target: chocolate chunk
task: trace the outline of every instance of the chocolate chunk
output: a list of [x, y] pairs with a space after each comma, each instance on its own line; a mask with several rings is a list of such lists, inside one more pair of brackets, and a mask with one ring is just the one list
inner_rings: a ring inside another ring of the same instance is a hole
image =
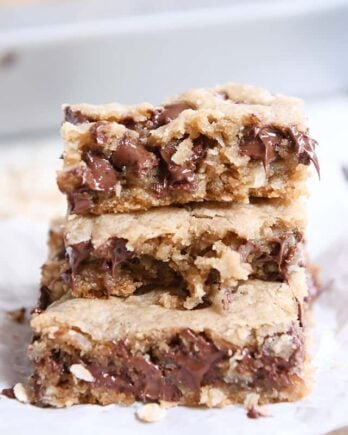
[[126, 245], [128, 241], [123, 238], [113, 238], [110, 239], [98, 248], [95, 253], [96, 257], [102, 258], [106, 260], [111, 262], [112, 272], [113, 277], [115, 277], [117, 272], [117, 266], [126, 262], [132, 258], [134, 254], [127, 249]]
[[177, 188], [185, 190], [190, 190], [193, 186], [192, 184], [194, 180], [197, 167], [201, 161], [203, 159], [207, 149], [214, 142], [204, 136], [200, 136], [193, 141], [192, 153], [189, 159], [183, 164], [179, 165], [172, 161], [172, 157], [175, 153], [180, 142], [176, 143], [172, 143], [161, 149], [160, 154], [165, 164], [168, 181], [168, 185], [173, 188]]
[[131, 172], [138, 177], [144, 177], [148, 172], [150, 170], [158, 166], [158, 159], [154, 154], [146, 150], [144, 146], [140, 142], [136, 142], [129, 137], [125, 137], [119, 144], [111, 156], [111, 161], [115, 168], [119, 170], [123, 170]]
[[312, 161], [320, 177], [320, 170], [318, 160], [315, 151], [316, 141], [312, 139], [307, 135], [301, 132], [294, 126], [282, 129], [277, 127], [271, 126], [261, 127], [254, 125], [245, 129], [245, 132], [240, 142], [239, 147], [241, 154], [246, 155], [255, 160], [261, 160], [267, 173], [270, 165], [279, 155], [279, 150], [283, 147], [288, 146], [284, 141], [283, 145], [284, 138], [293, 146], [299, 163], [307, 165]]
[[81, 190], [83, 191], [78, 191], [74, 192], [68, 196], [68, 199], [70, 207], [70, 213], [75, 214], [80, 214], [82, 215], [87, 213], [93, 208], [94, 204], [94, 197], [92, 192], [85, 190]]
[[264, 414], [254, 406], [251, 406], [247, 411], [247, 417], [253, 419], [255, 419], [266, 416]]
[[256, 241], [249, 241], [239, 246], [238, 251], [243, 262], [251, 262], [253, 270], [253, 277], [264, 279], [280, 281], [287, 280], [288, 278], [288, 268], [296, 252], [297, 246], [302, 240], [302, 236], [299, 234], [285, 234], [273, 240], [272, 241], [270, 252], [268, 252], [261, 248]]
[[207, 339], [202, 335], [196, 335], [188, 329], [182, 331], [180, 335], [169, 345], [169, 350], [164, 353], [162, 366], [166, 373], [166, 377], [176, 385], [181, 385], [196, 391], [205, 383], [210, 383], [219, 378], [219, 369], [218, 364], [226, 355], [226, 351], [218, 349], [212, 341]]
[[184, 110], [193, 108], [188, 104], [184, 102], [178, 102], [180, 103], [175, 103], [164, 106], [162, 110], [156, 110], [152, 118], [153, 128], [157, 128], [164, 125], [177, 118]]
[[59, 189], [64, 193], [68, 194], [68, 198], [71, 213], [84, 214], [92, 208], [94, 204], [94, 192], [100, 191], [107, 194], [112, 192], [117, 182], [117, 174], [115, 170], [107, 159], [92, 151], [87, 151], [83, 157], [87, 165], [86, 167], [80, 166], [67, 171], [61, 172], [58, 177], [57, 181]]
[[88, 167], [89, 171], [85, 171], [85, 177], [83, 185], [94, 191], [101, 191], [107, 193], [111, 192], [115, 187], [118, 178], [115, 170], [109, 161], [105, 158], [91, 151], [88, 151], [83, 158], [86, 163]]
[[15, 396], [13, 387], [11, 388], [5, 388], [1, 390], [1, 394], [4, 396], [5, 396], [10, 399], [15, 399]]
[[93, 250], [93, 246], [90, 240], [88, 241], [84, 241], [67, 247], [67, 253], [69, 261], [69, 264], [71, 268], [73, 275], [78, 273], [80, 267], [83, 262], [88, 259], [90, 255]]
[[73, 110], [70, 106], [66, 106], [64, 110], [64, 117], [65, 121], [69, 122], [75, 125], [86, 123], [90, 122], [90, 118], [79, 110]]
[[269, 127], [265, 127], [261, 128], [257, 126], [253, 126], [247, 130], [239, 145], [241, 153], [248, 156], [252, 159], [262, 161], [266, 172], [268, 171], [270, 163], [271, 163], [277, 158], [276, 149], [280, 144], [280, 143], [283, 138], [276, 129]]
[[311, 161], [314, 165], [318, 175], [320, 178], [320, 168], [318, 160], [315, 152], [315, 148], [318, 143], [313, 139], [312, 139], [307, 135], [301, 132], [296, 128], [296, 127], [292, 126], [288, 128], [288, 132], [290, 136], [294, 142], [295, 146], [295, 151], [299, 162], [303, 164], [309, 165]]
[[192, 162], [190, 161], [181, 165], [175, 163], [170, 159], [175, 153], [177, 149], [178, 143], [172, 143], [163, 148], [160, 152], [161, 156], [166, 164], [167, 171], [169, 175], [169, 177], [171, 184], [183, 182], [191, 183], [194, 179], [194, 174]]

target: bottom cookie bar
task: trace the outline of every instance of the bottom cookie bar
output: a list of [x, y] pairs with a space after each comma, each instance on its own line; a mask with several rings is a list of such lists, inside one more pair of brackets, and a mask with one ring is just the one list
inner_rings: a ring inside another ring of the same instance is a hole
[[248, 394], [255, 393], [260, 396], [260, 403], [295, 400], [304, 396], [307, 390], [306, 361], [302, 315], [302, 306], [291, 287], [284, 284], [270, 283], [254, 280], [239, 286], [229, 310], [224, 316], [211, 307], [192, 310], [170, 310], [158, 304], [159, 292], [154, 292], [139, 296], [132, 296], [125, 300], [113, 297], [107, 300], [71, 299], [66, 296], [32, 319], [34, 338], [28, 353], [34, 365], [34, 372], [30, 380], [28, 391], [29, 400], [36, 405], [60, 407], [81, 403], [98, 403], [104, 405], [114, 403], [129, 404], [136, 400], [145, 401], [166, 401], [186, 405], [222, 406], [231, 403], [243, 402]]

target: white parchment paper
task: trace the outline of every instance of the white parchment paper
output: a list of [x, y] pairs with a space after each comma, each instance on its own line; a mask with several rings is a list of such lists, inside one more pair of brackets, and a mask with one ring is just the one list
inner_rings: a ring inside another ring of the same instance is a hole
[[[245, 410], [238, 406], [207, 410], [176, 407], [168, 410], [166, 418], [154, 424], [144, 424], [136, 420], [135, 411], [141, 404], [129, 407], [111, 406], [77, 406], [67, 409], [40, 409], [0, 396], [0, 435], [34, 434], [38, 435], [107, 434], [202, 434], [295, 434], [312, 435], [323, 434], [348, 425], [348, 209], [348, 183], [343, 176], [342, 165], [348, 166], [348, 145], [345, 131], [348, 118], [348, 99], [338, 97], [309, 105], [312, 133], [320, 142], [319, 156], [322, 168], [322, 182], [313, 180], [313, 194], [309, 207], [310, 223], [308, 237], [311, 256], [322, 268], [322, 280], [326, 285], [326, 289], [314, 306], [311, 348], [314, 370], [313, 391], [306, 399], [295, 403], [266, 406], [270, 416], [255, 420], [247, 419]], [[24, 205], [22, 199], [18, 206], [19, 212], [4, 213], [0, 223], [0, 389], [24, 380], [29, 368], [24, 352], [31, 335], [28, 323], [17, 324], [6, 315], [6, 311], [24, 306], [29, 308], [35, 304], [39, 279], [39, 269], [46, 256], [47, 217], [56, 213], [60, 209], [55, 201], [48, 201], [45, 193], [44, 200]], [[11, 148], [11, 158], [20, 153], [23, 160], [23, 146], [30, 159], [29, 145], [18, 144]], [[6, 208], [6, 196], [11, 194], [8, 182], [4, 191], [0, 185], [1, 205]], [[35, 180], [35, 189], [40, 190], [40, 171], [37, 166]], [[12, 198], [11, 207], [17, 209]], [[44, 153], [47, 165], [47, 149]], [[54, 152], [52, 162], [58, 156]]]

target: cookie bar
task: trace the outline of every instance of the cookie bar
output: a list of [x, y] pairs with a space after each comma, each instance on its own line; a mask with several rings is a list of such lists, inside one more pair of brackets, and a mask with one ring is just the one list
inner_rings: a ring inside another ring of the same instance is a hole
[[129, 404], [136, 400], [143, 401], [164, 401], [187, 405], [221, 406], [244, 401], [248, 394], [255, 393], [260, 396], [260, 403], [295, 400], [304, 396], [308, 388], [307, 365], [302, 311], [304, 307], [302, 303], [306, 287], [304, 276], [301, 272], [294, 275], [292, 285], [252, 280], [243, 283], [232, 296], [233, 302], [225, 316], [210, 307], [193, 310], [167, 309], [157, 303], [158, 292], [124, 298], [112, 297], [106, 300], [98, 299], [71, 299], [67, 296], [52, 305], [44, 312], [34, 317], [31, 324], [34, 331], [34, 338], [28, 353], [35, 367], [30, 383], [30, 401], [36, 405], [60, 407], [81, 403], [96, 403], [104, 405], [114, 403]]
[[[126, 296], [158, 287], [173, 287], [181, 290], [180, 295], [185, 307], [190, 309], [203, 303], [212, 303], [223, 308], [238, 284], [250, 278], [280, 282], [289, 281], [293, 272], [304, 265], [303, 251], [304, 211], [300, 202], [288, 206], [265, 204], [222, 204], [211, 203], [182, 208], [168, 207], [152, 209], [146, 212], [139, 212], [91, 217], [72, 216], [62, 225], [60, 238], [64, 238], [64, 243], [56, 241], [57, 247], [53, 249], [50, 257], [43, 268], [42, 280], [43, 290], [52, 301], [71, 288], [75, 297], [107, 297], [111, 295]], [[59, 239], [59, 235], [52, 230], [52, 234]]]
[[295, 98], [271, 95], [268, 91], [257, 87], [233, 84], [229, 84], [215, 88], [194, 90], [180, 95], [161, 106], [154, 106], [145, 103], [134, 106], [114, 104], [99, 106], [85, 104], [64, 106], [65, 118], [61, 131], [65, 144], [63, 169], [58, 175], [59, 189], [67, 195], [71, 213], [81, 215], [89, 213], [97, 214], [143, 210], [158, 206], [204, 201], [234, 201], [248, 203], [252, 197], [277, 198], [289, 202], [306, 192], [305, 181], [308, 175], [308, 165], [312, 162], [319, 173], [319, 167], [315, 151], [316, 142], [308, 136], [301, 101]]

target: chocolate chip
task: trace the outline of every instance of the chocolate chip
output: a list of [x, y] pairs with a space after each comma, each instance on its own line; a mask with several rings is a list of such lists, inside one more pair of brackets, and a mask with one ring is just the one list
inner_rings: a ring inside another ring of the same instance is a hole
[[70, 106], [66, 106], [64, 110], [64, 120], [73, 124], [76, 125], [90, 122], [90, 118], [79, 110], [73, 110]]
[[157, 128], [164, 125], [177, 118], [184, 110], [191, 109], [190, 105], [184, 102], [178, 102], [180, 103], [175, 103], [164, 106], [162, 110], [160, 109], [155, 112], [152, 118], [153, 128]]
[[242, 154], [248, 156], [252, 159], [262, 161], [266, 172], [268, 171], [269, 165], [277, 158], [276, 149], [280, 144], [280, 142], [283, 138], [276, 130], [270, 127], [265, 127], [261, 128], [257, 126], [253, 126], [246, 131], [239, 145], [239, 148]]
[[163, 367], [166, 372], [166, 377], [176, 385], [182, 385], [195, 391], [199, 390], [200, 387], [206, 383], [211, 383], [219, 377], [219, 369], [218, 364], [226, 355], [228, 351], [218, 349], [213, 342], [202, 335], [197, 335], [188, 329], [184, 329], [181, 333], [173, 342], [169, 344], [169, 350], [163, 356], [164, 362]]
[[128, 172], [131, 172], [138, 177], [143, 177], [152, 169], [158, 166], [158, 159], [154, 154], [146, 150], [144, 146], [140, 143], [135, 141], [128, 137], [125, 137], [119, 144], [111, 156], [111, 161], [115, 168], [119, 170], [126, 170], [126, 176]]
[[317, 145], [317, 141], [311, 138], [307, 135], [301, 132], [296, 128], [296, 127], [292, 126], [288, 128], [288, 132], [290, 136], [294, 142], [295, 146], [295, 151], [299, 162], [303, 164], [309, 165], [311, 161], [314, 165], [318, 175], [320, 178], [320, 168], [318, 160], [315, 151]]
[[68, 199], [70, 206], [70, 212], [78, 214], [83, 214], [89, 211], [94, 206], [94, 196], [93, 192], [99, 191], [107, 194], [113, 191], [118, 179], [116, 171], [107, 159], [92, 151], [89, 151], [84, 154], [83, 158], [86, 164], [86, 167], [79, 166], [68, 171], [64, 171], [60, 173], [57, 179], [58, 186], [60, 190], [68, 195]]
[[87, 213], [93, 208], [94, 204], [94, 197], [93, 192], [86, 190], [82, 190], [80, 191], [76, 191], [68, 195], [68, 200], [70, 209], [70, 213], [75, 214], [80, 214], [82, 215]]
[[108, 193], [114, 189], [118, 179], [117, 174], [110, 162], [105, 158], [98, 154], [91, 151], [88, 151], [83, 157], [83, 159], [86, 163], [90, 172], [85, 173], [85, 180], [84, 185], [90, 189], [96, 191], [100, 191]]
[[312, 139], [307, 135], [301, 132], [294, 126], [282, 129], [277, 127], [271, 126], [261, 127], [254, 125], [245, 129], [245, 132], [240, 142], [239, 147], [241, 154], [246, 155], [255, 160], [261, 160], [267, 173], [270, 165], [279, 155], [280, 148], [288, 145], [282, 145], [282, 140], [287, 139], [294, 148], [299, 163], [307, 165], [312, 161], [320, 177], [320, 170], [318, 160], [315, 151], [316, 141]]
[[171, 143], [161, 149], [160, 154], [166, 166], [166, 174], [169, 181], [168, 185], [173, 188], [177, 188], [185, 190], [190, 190], [195, 177], [195, 172], [199, 164], [204, 157], [205, 154], [208, 147], [212, 145], [213, 141], [203, 136], [200, 136], [194, 140], [190, 158], [183, 164], [179, 165], [172, 161], [172, 158], [181, 142]]
[[88, 259], [90, 255], [93, 250], [93, 246], [90, 240], [88, 241], [84, 241], [67, 247], [67, 253], [71, 270], [73, 275], [78, 273], [80, 267], [82, 263]]
[[160, 153], [162, 158], [166, 164], [167, 172], [168, 172], [171, 183], [177, 183], [184, 182], [191, 183], [194, 179], [194, 168], [192, 160], [188, 162], [181, 165], [179, 165], [172, 161], [171, 157], [174, 155], [180, 142], [174, 143], [169, 144], [164, 148], [161, 149]]
[[132, 258], [134, 254], [127, 249], [126, 245], [128, 241], [123, 238], [113, 238], [110, 239], [98, 248], [95, 253], [96, 257], [101, 257], [106, 260], [111, 262], [112, 272], [113, 277], [115, 277], [117, 272], [117, 266], [126, 262]]

